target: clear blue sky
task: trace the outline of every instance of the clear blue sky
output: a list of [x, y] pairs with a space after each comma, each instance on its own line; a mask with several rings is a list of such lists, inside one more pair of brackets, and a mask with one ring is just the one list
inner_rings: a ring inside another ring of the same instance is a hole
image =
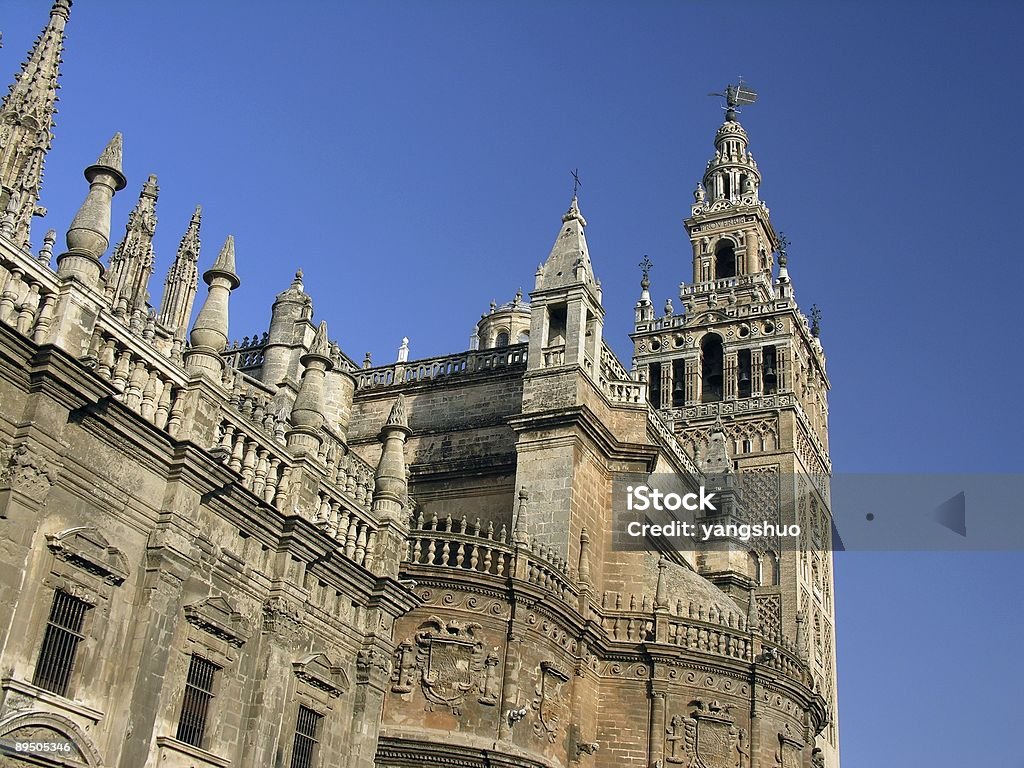
[[[208, 266], [227, 233], [235, 234], [242, 285], [232, 298], [232, 336], [263, 331], [273, 296], [301, 265], [317, 310], [350, 357], [392, 361], [402, 336], [410, 336], [414, 358], [460, 351], [487, 303], [530, 288], [571, 196], [570, 168], [579, 167], [591, 255], [605, 290], [606, 336], [625, 361], [642, 254], [654, 260], [653, 291], [658, 307], [688, 277], [688, 243], [681, 225], [723, 113], [707, 95], [742, 75], [762, 98], [741, 115], [763, 174], [762, 196], [791, 240], [790, 269], [801, 306], [820, 305], [830, 375], [832, 456], [836, 471], [1021, 472], [1020, 325], [1022, 172], [1020, 78], [1024, 4], [1010, 2], [810, 3], [237, 2], [76, 0], [71, 19], [55, 145], [48, 160], [43, 202], [50, 209], [49, 224], [62, 233], [87, 189], [80, 175], [115, 130], [124, 132], [128, 188], [115, 199], [115, 239], [147, 173], [159, 174], [158, 276], [151, 286], [155, 298], [194, 203], [204, 204], [203, 263]], [[1024, 766], [1016, 739], [1024, 626], [1021, 615], [1022, 553], [845, 553], [836, 558], [842, 748], [845, 766], [958, 768], [964, 765]], [[45, 18], [45, 0], [0, 0], [0, 71], [9, 79]]]

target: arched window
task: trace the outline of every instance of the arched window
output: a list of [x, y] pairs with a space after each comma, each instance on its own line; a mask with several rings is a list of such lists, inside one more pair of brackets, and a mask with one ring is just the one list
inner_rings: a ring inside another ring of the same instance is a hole
[[710, 333], [704, 336], [701, 342], [701, 356], [702, 402], [715, 402], [723, 400], [723, 358], [724, 354], [722, 338], [716, 334]]
[[715, 249], [715, 271], [714, 278], [718, 279], [732, 277], [736, 276], [736, 258], [734, 245], [730, 240], [724, 239], [718, 242]]
[[509, 341], [510, 337], [508, 331], [502, 331], [498, 333], [496, 338], [495, 345], [497, 347], [504, 347], [509, 345]]

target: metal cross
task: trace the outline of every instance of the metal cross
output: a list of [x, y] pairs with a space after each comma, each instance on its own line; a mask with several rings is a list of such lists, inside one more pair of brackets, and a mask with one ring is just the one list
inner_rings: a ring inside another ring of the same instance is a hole
[[784, 233], [779, 232], [779, 243], [778, 248], [780, 255], [786, 255], [788, 247], [792, 242], [786, 237]]
[[573, 195], [575, 197], [577, 196], [578, 188], [582, 186], [578, 174], [578, 167], [570, 172], [574, 180]]

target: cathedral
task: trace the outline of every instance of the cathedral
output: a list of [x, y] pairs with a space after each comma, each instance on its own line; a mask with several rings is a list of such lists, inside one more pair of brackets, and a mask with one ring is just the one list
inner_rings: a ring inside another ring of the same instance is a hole
[[[482, 315], [469, 350], [431, 359], [410, 359], [406, 348], [387, 366], [353, 359], [334, 342], [299, 274], [273, 299], [266, 332], [236, 342], [227, 337], [230, 306], [248, 275], [232, 239], [202, 251], [202, 211], [188, 220], [158, 301], [150, 302], [159, 191], [157, 178], [125, 179], [119, 133], [85, 166], [82, 205], [62, 235], [39, 231], [43, 166], [49, 148], [69, 0], [56, 0], [0, 109], [0, 765], [108, 768], [837, 768], [839, 762], [825, 358], [815, 320], [799, 309], [781, 238], [760, 195], [761, 175], [735, 111], [734, 90], [684, 226], [692, 248], [692, 275], [680, 275], [679, 306], [653, 307], [647, 264], [642, 270], [628, 365], [604, 341], [600, 254], [591, 255], [578, 199], [549, 223], [555, 239], [530, 291]], [[617, 482], [637, 476], [666, 489], [713, 489], [720, 503], [697, 519], [722, 524], [720, 534], [620, 546]], [[799, 537], [738, 535], [736, 525], [762, 521], [802, 531]], [[112, 239], [111, 198], [138, 192], [137, 202]]]

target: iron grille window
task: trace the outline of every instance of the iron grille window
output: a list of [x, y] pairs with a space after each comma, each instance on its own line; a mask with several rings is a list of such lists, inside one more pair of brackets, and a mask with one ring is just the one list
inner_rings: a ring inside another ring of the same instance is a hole
[[210, 703], [214, 696], [214, 688], [217, 672], [221, 669], [217, 665], [197, 655], [192, 655], [188, 672], [181, 713], [179, 720], [176, 737], [178, 740], [198, 747], [202, 746]]
[[291, 768], [312, 768], [317, 751], [319, 726], [323, 716], [308, 707], [300, 706], [299, 709], [292, 753]]
[[84, 616], [89, 604], [63, 591], [59, 590], [55, 592], [33, 680], [34, 685], [62, 696], [66, 695], [79, 644], [83, 638], [82, 631]]

